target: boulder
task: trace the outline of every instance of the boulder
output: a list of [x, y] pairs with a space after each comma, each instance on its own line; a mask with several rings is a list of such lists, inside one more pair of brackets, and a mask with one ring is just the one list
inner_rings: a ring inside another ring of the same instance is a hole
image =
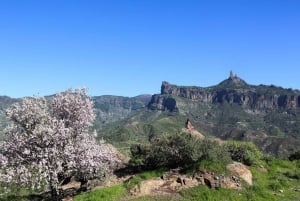
[[252, 174], [250, 170], [249, 171], [248, 167], [241, 163], [237, 162], [234, 162], [230, 164], [226, 167], [232, 174], [237, 176], [242, 179], [247, 183], [250, 185], [252, 185]]

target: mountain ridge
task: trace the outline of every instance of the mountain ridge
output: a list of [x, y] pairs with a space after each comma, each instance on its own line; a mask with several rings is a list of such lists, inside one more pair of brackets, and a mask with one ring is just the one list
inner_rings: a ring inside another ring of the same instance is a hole
[[235, 75], [231, 72], [229, 78], [221, 82], [217, 85], [209, 87], [183, 86], [179, 86], [163, 81], [160, 94], [154, 94], [149, 105], [149, 109], [168, 110], [172, 111], [177, 110], [175, 102], [170, 99], [170, 95], [176, 96], [211, 104], [227, 102], [231, 104], [235, 103], [240, 105], [246, 109], [258, 110], [277, 109], [281, 108], [286, 109], [296, 109], [300, 108], [300, 91], [298, 90], [286, 89], [272, 85], [269, 86], [265, 85], [250, 85], [240, 78]]
[[[300, 90], [287, 89], [273, 85], [251, 85], [238, 76], [231, 72], [228, 78], [213, 86], [208, 87], [188, 86], [179, 86], [163, 81], [160, 94], [146, 95], [131, 97], [116, 96], [112, 95], [93, 96], [96, 119], [93, 128], [97, 130], [99, 138], [102, 138], [120, 147], [128, 150], [129, 145], [136, 142], [148, 142], [157, 136], [174, 134], [180, 131], [184, 126], [184, 122], [188, 118], [192, 121], [195, 129], [206, 136], [210, 136], [220, 138], [223, 140], [240, 140], [251, 141], [258, 145], [266, 152], [282, 156], [286, 156], [300, 147]], [[8, 106], [21, 99], [11, 99], [6, 96], [0, 96], [0, 134], [7, 123], [4, 112]]]

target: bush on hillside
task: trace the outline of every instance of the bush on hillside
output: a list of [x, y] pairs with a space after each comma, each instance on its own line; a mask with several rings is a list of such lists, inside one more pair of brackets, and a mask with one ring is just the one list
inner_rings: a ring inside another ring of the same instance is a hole
[[251, 142], [234, 141], [230, 141], [225, 144], [225, 146], [228, 152], [230, 153], [232, 160], [237, 161], [250, 166], [259, 164], [263, 156], [263, 153], [258, 149], [256, 145], [255, 145]]
[[130, 147], [130, 151], [132, 156], [129, 162], [129, 164], [131, 167], [135, 167], [140, 170], [141, 169], [144, 167], [145, 167], [145, 161], [146, 157], [149, 153], [150, 151], [150, 147], [149, 145], [139, 144], [135, 144]]
[[201, 156], [199, 155], [198, 161], [207, 160], [205, 161], [218, 162], [225, 164], [229, 163], [231, 160], [231, 159], [230, 155], [225, 146], [221, 145], [216, 141], [209, 139], [203, 139], [205, 140], [201, 140], [198, 149], [194, 151], [196, 151], [199, 153], [201, 153]]
[[214, 141], [206, 139], [203, 140], [195, 138], [191, 136], [186, 133], [180, 133], [173, 135], [169, 136], [165, 136], [156, 139], [152, 141], [150, 145], [133, 145], [131, 148], [132, 159], [131, 162], [132, 165], [143, 165], [147, 168], [153, 169], [159, 167], [170, 167], [168, 168], [185, 167], [190, 165], [193, 163], [203, 160], [226, 163], [230, 160], [230, 156], [223, 146]]
[[292, 161], [296, 160], [300, 160], [300, 150], [297, 151], [289, 155], [291, 156], [287, 157], [290, 158], [288, 159]]
[[176, 134], [176, 135], [161, 137], [163, 138], [156, 139], [152, 142], [149, 154], [147, 155], [146, 162], [148, 166], [161, 167], [165, 166], [173, 168], [177, 167], [181, 167], [196, 160], [195, 154], [193, 151], [196, 145], [195, 141], [192, 141], [191, 138], [185, 135]]

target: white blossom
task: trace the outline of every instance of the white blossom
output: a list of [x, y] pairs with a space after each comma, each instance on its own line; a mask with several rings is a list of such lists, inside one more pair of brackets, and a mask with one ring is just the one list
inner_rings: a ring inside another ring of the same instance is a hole
[[8, 117], [12, 120], [12, 124], [5, 129], [5, 139], [1, 145], [0, 160], [0, 180], [5, 183], [17, 183], [21, 185], [33, 188], [39, 188], [44, 185], [48, 184], [52, 192], [58, 194], [58, 188], [60, 181], [66, 174], [71, 172], [77, 175], [81, 175], [85, 177], [92, 177], [100, 172], [104, 172], [109, 170], [111, 163], [119, 161], [110, 147], [103, 143], [97, 143], [93, 135], [88, 135], [88, 129], [93, 123], [95, 116], [93, 109], [93, 103], [90, 98], [86, 96], [87, 88], [82, 88], [74, 91], [70, 89], [62, 93], [57, 93], [50, 105], [44, 97], [24, 98], [21, 103], [14, 104], [6, 112]]

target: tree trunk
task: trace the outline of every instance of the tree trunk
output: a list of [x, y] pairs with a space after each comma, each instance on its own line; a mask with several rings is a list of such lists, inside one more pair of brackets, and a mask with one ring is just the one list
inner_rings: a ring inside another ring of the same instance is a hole
[[50, 199], [54, 201], [61, 201], [62, 198], [60, 192], [58, 188], [58, 185], [54, 184], [54, 185], [50, 183], [50, 189], [51, 197]]
[[58, 186], [56, 171], [51, 171], [50, 174], [50, 179], [49, 183], [51, 196], [51, 200], [55, 201], [59, 201], [61, 200], [61, 196], [59, 191]]

